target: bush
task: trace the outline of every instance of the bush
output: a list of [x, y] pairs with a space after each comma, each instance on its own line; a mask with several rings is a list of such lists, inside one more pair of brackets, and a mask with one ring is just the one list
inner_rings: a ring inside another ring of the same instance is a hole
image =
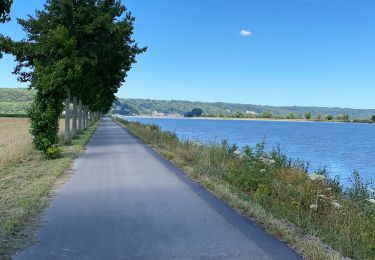
[[374, 114], [371, 118], [371, 120], [375, 122], [375, 116]]
[[46, 158], [51, 159], [56, 159], [60, 157], [61, 156], [61, 152], [62, 152], [60, 148], [55, 145], [53, 145], [48, 148], [47, 149], [45, 153]]
[[49, 148], [58, 143], [58, 131], [59, 127], [58, 120], [59, 122], [59, 117], [63, 109], [62, 98], [59, 100], [62, 102], [57, 102], [58, 98], [53, 98], [56, 94], [52, 91], [48, 92], [46, 91], [42, 93], [39, 90], [36, 95], [33, 103], [28, 111], [28, 115], [31, 121], [31, 126], [30, 133], [34, 136], [33, 143], [36, 149], [43, 152], [46, 156]]
[[195, 108], [193, 109], [189, 112], [185, 114], [185, 117], [200, 117], [202, 115], [203, 111], [203, 110], [199, 108]]
[[268, 111], [264, 112], [262, 114], [263, 119], [264, 118], [272, 118], [273, 116], [272, 112]]
[[305, 119], [310, 120], [311, 118], [311, 112], [306, 112], [304, 115]]
[[333, 120], [333, 116], [331, 115], [327, 115], [326, 118], [328, 120]]

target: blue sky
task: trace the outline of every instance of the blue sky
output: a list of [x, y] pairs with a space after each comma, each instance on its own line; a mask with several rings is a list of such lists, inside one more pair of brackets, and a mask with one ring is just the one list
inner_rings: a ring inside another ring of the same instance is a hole
[[[149, 47], [148, 52], [139, 57], [124, 85], [117, 95], [125, 98], [177, 99], [198, 101], [219, 101], [271, 105], [302, 105], [333, 106], [359, 108], [375, 108], [375, 1], [370, 0], [217, 0], [129, 0], [124, 2], [137, 18], [134, 38], [141, 44]], [[22, 86], [11, 73], [14, 66], [13, 57], [5, 56], [0, 62], [0, 87], [15, 87]], [[40, 0], [27, 1], [15, 0], [11, 17], [22, 17], [41, 7], [44, 1]], [[0, 32], [18, 39], [24, 36], [14, 19], [10, 24], [0, 25]]]

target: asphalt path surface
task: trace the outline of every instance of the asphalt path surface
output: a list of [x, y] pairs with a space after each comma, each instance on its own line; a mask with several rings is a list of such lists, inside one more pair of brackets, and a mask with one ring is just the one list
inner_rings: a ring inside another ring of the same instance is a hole
[[57, 192], [44, 213], [36, 237], [39, 242], [30, 246], [14, 255], [14, 259], [168, 259], [302, 259], [284, 243], [273, 237], [244, 217], [237, 213], [216, 197], [188, 178], [185, 174], [131, 134], [108, 118], [104, 118], [89, 143], [85, 152], [75, 160], [71, 177]]

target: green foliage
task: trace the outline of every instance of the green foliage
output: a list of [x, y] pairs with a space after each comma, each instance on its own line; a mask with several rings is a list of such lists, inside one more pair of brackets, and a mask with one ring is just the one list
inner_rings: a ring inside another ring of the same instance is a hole
[[26, 114], [0, 114], [0, 117], [15, 118], [26, 118], [29, 116]]
[[335, 118], [337, 118], [337, 120], [344, 121], [349, 121], [350, 120], [350, 116], [348, 115], [339, 115]]
[[326, 118], [328, 120], [333, 120], [333, 116], [331, 115], [327, 115]]
[[0, 88], [0, 102], [32, 102], [36, 93], [36, 91], [34, 90], [30, 90], [26, 88]]
[[265, 118], [272, 118], [273, 116], [272, 112], [268, 111], [266, 111], [262, 113], [262, 117]]
[[0, 0], [0, 23], [5, 23], [3, 22], [9, 21], [10, 18], [9, 17], [10, 9], [13, 2], [13, 0]]
[[50, 146], [47, 150], [45, 154], [48, 159], [56, 159], [60, 157], [62, 152], [62, 150], [58, 147], [56, 146], [58, 145], [54, 145]]
[[53, 92], [50, 93], [51, 99], [45, 98], [45, 93], [42, 95], [39, 91], [35, 100], [27, 114], [31, 120], [31, 124], [30, 131], [33, 136], [33, 143], [36, 149], [42, 151], [46, 154], [49, 148], [58, 142], [59, 116], [63, 110], [62, 101], [57, 103], [56, 103], [52, 97], [56, 94]]
[[311, 112], [309, 111], [310, 112], [305, 112], [304, 116], [306, 120], [310, 120], [312, 116], [311, 117]]
[[242, 112], [238, 111], [237, 111], [234, 116], [237, 118], [243, 118], [244, 116]]
[[375, 122], [375, 115], [372, 115], [371, 118], [371, 120]]
[[115, 98], [115, 94], [123, 82], [137, 55], [145, 51], [145, 47], [140, 49], [132, 38], [134, 17], [126, 11], [120, 0], [109, 1], [105, 0], [88, 1], [60, 0], [48, 0], [44, 6], [43, 10], [36, 12], [35, 16], [29, 16], [25, 19], [18, 19], [19, 23], [27, 33], [27, 38], [19, 42], [0, 36], [0, 49], [15, 56], [18, 63], [15, 70], [21, 82], [30, 82], [30, 88], [35, 89], [36, 93], [33, 103], [29, 110], [29, 116], [32, 122], [30, 131], [34, 136], [33, 141], [36, 148], [47, 154], [50, 148], [57, 144], [58, 124], [58, 119], [63, 110], [62, 104], [65, 99], [72, 96], [78, 97], [91, 112], [106, 112], [110, 109]]
[[193, 108], [192, 110], [184, 115], [186, 117], [200, 117], [202, 115], [203, 111], [202, 109], [198, 108]]
[[291, 114], [288, 114], [286, 118], [289, 119], [296, 119], [296, 117], [293, 113], [289, 113]]

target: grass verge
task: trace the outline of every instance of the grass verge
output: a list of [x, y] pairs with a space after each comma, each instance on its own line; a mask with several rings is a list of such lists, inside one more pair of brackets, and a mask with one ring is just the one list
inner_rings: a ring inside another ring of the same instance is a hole
[[117, 122], [124, 126], [141, 139], [155, 148], [158, 152], [183, 170], [192, 178], [224, 200], [231, 206], [260, 225], [277, 237], [285, 241], [306, 259], [342, 259], [344, 255], [357, 259], [375, 259], [375, 200], [369, 197], [368, 185], [362, 181], [357, 173], [353, 173], [353, 180], [352, 185], [344, 189], [336, 179], [329, 179], [324, 171], [319, 171], [312, 175], [307, 174], [307, 166], [303, 162], [290, 160], [277, 149], [270, 152], [264, 151], [264, 144], [260, 144], [254, 149], [246, 146], [240, 153], [235, 145], [230, 145], [226, 142], [219, 143], [201, 144], [192, 140], [180, 141], [174, 133], [161, 131], [159, 127], [152, 125], [144, 125], [115, 118]]
[[96, 123], [83, 133], [73, 140], [71, 145], [62, 147], [62, 154], [60, 158], [53, 160], [47, 160], [39, 153], [33, 150], [30, 155], [24, 160], [6, 164], [0, 167], [0, 258], [9, 256], [11, 254], [26, 242], [25, 240], [30, 239], [25, 231], [29, 223], [38, 216], [47, 204], [48, 200], [57, 184], [61, 182], [67, 175], [68, 170], [74, 158], [82, 151], [94, 132], [98, 124]]

